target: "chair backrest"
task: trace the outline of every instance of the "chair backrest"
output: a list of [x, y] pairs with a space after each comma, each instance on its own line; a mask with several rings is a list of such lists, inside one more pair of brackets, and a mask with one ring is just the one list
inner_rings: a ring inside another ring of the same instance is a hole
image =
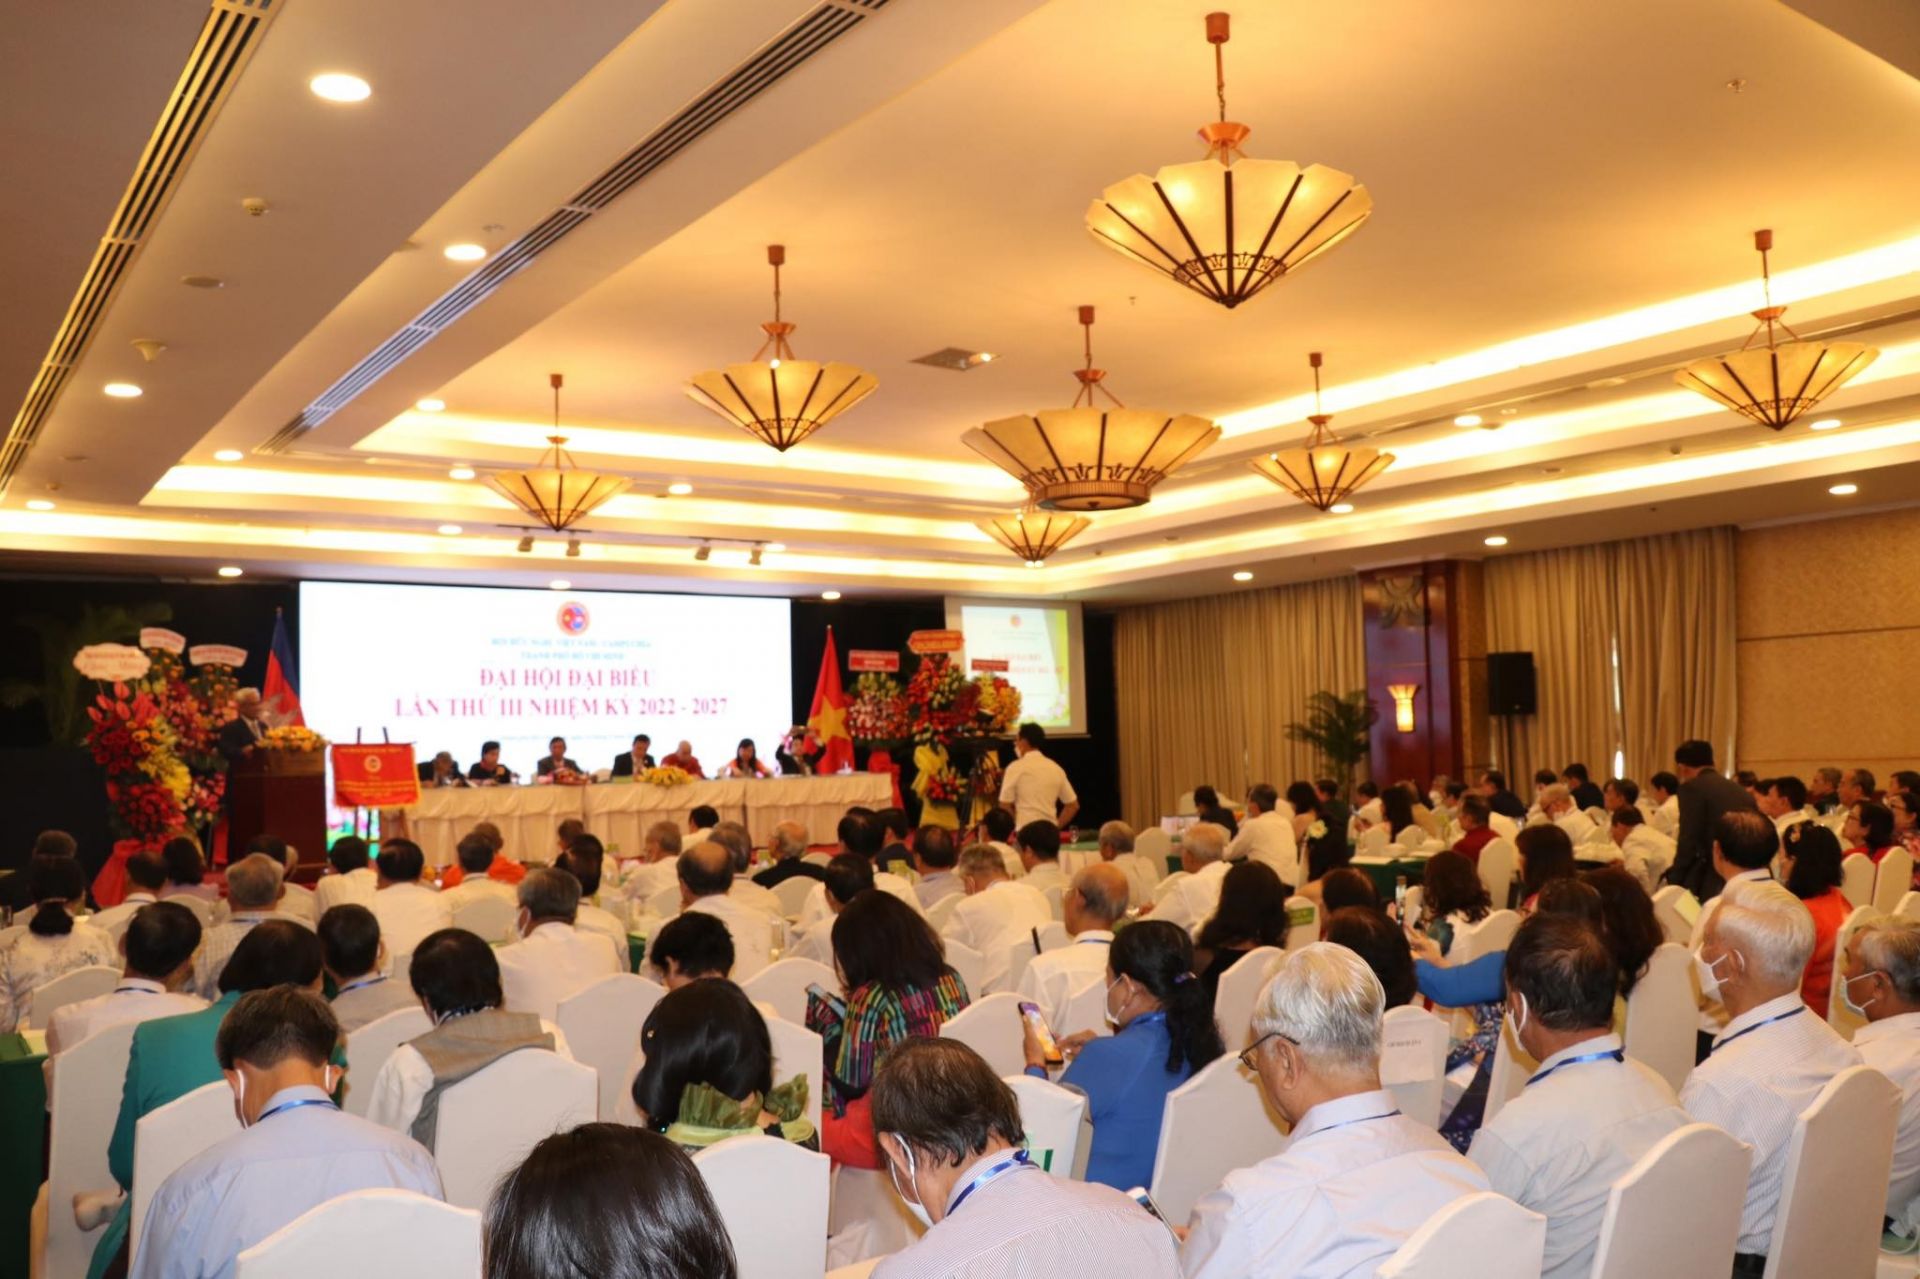
[[771, 1043], [773, 1080], [777, 1086], [796, 1075], [805, 1075], [808, 1086], [806, 1116], [818, 1134], [821, 1130], [821, 1114], [824, 1085], [824, 1052], [822, 1036], [806, 1028], [800, 1019], [775, 1018], [766, 1022]]
[[663, 920], [676, 917], [681, 911], [681, 888], [677, 881], [661, 888], [647, 898], [645, 905], [647, 912]]
[[1625, 1053], [1658, 1072], [1677, 1093], [1689, 1075], [1695, 1059], [1698, 1012], [1692, 979], [1691, 951], [1684, 945], [1668, 941], [1657, 948], [1628, 996], [1624, 1032]]
[[1840, 891], [1852, 906], [1857, 907], [1870, 904], [1872, 900], [1875, 874], [1875, 865], [1867, 855], [1858, 853], [1848, 853], [1842, 860], [1842, 880]]
[[1455, 928], [1448, 958], [1450, 966], [1457, 966], [1486, 954], [1505, 950], [1510, 943], [1521, 921], [1517, 912], [1505, 909], [1496, 909], [1478, 923], [1460, 925]]
[[345, 1053], [348, 1064], [342, 1108], [352, 1114], [365, 1118], [372, 1098], [374, 1084], [381, 1069], [399, 1046], [430, 1031], [434, 1023], [421, 1007], [406, 1007], [386, 1014], [349, 1033], [346, 1038]]
[[482, 1265], [482, 1223], [479, 1211], [453, 1206], [411, 1191], [383, 1188], [357, 1191], [331, 1199], [306, 1212], [237, 1256], [236, 1279], [337, 1279], [341, 1274], [405, 1275], [412, 1279], [474, 1279]]
[[1438, 1016], [1412, 1004], [1389, 1009], [1383, 1017], [1380, 1071], [1382, 1086], [1392, 1093], [1400, 1110], [1409, 1117], [1436, 1129], [1440, 1124], [1445, 1082], [1445, 1062], [1449, 1039], [1448, 1023]]
[[1006, 970], [1005, 987], [1017, 989], [1031, 961], [1036, 957], [1035, 942], [1029, 938], [1009, 943], [1005, 950]]
[[772, 1137], [748, 1135], [726, 1139], [696, 1154], [693, 1161], [706, 1183], [733, 1244], [740, 1275], [748, 1279], [819, 1279], [825, 1269], [830, 1190], [830, 1160], [826, 1156]]
[[832, 969], [819, 962], [802, 958], [782, 958], [741, 983], [741, 987], [752, 1000], [772, 1006], [780, 1017], [798, 1025], [804, 1024], [808, 986], [816, 984], [830, 993], [839, 989], [839, 981]]
[[832, 859], [831, 855], [823, 852], [810, 852], [802, 855], [802, 861], [825, 868], [830, 865]]
[[1391, 835], [1389, 828], [1383, 825], [1375, 825], [1362, 832], [1356, 842], [1356, 852], [1363, 854], [1376, 855], [1384, 853], [1390, 845]]
[[1866, 922], [1881, 917], [1871, 906], [1861, 906], [1851, 911], [1840, 927], [1835, 938], [1833, 977], [1829, 992], [1826, 1017], [1830, 1025], [1844, 1037], [1850, 1040], [1865, 1023], [1865, 1019], [1847, 1008], [1843, 996], [1847, 986], [1842, 978], [1845, 966], [1845, 955], [1854, 934]]
[[1520, 1045], [1503, 1018], [1491, 1067], [1482, 1124], [1490, 1123], [1507, 1102], [1519, 1096], [1538, 1064]]
[[1422, 885], [1415, 884], [1408, 887], [1399, 916], [1402, 920], [1418, 921], [1424, 906], [1424, 891]]
[[[1655, 914], [1667, 942], [1675, 943], [1684, 947], [1691, 946], [1693, 924], [1691, 919], [1699, 916], [1699, 903], [1687, 889], [1679, 885], [1668, 884], [1659, 888], [1652, 897]], [[1683, 909], [1684, 902], [1690, 902], [1691, 906]]]
[[1884, 1074], [1865, 1066], [1853, 1066], [1834, 1077], [1797, 1121], [1788, 1147], [1779, 1202], [1764, 1273], [1766, 1279], [1794, 1279], [1810, 1275], [1863, 1276], [1874, 1274], [1900, 1104], [1900, 1091]]
[[1029, 1151], [1034, 1162], [1056, 1177], [1072, 1177], [1080, 1151], [1088, 1105], [1087, 1094], [1021, 1073], [1007, 1076], [1003, 1079], [1017, 1099]]
[[565, 1037], [575, 1061], [594, 1069], [598, 1078], [598, 1118], [611, 1121], [619, 1094], [632, 1085], [624, 1071], [639, 1043], [641, 1027], [657, 1003], [667, 994], [665, 988], [649, 978], [620, 972], [593, 983], [557, 1004], [555, 1023]]
[[926, 919], [936, 932], [942, 930], [951, 918], [958, 905], [964, 898], [965, 894], [956, 892], [943, 897], [926, 909]]
[[204, 928], [211, 926], [215, 920], [216, 909], [213, 901], [195, 894], [184, 894], [164, 899], [185, 907], [192, 911], [200, 921]]
[[1053, 884], [1042, 889], [1043, 894], [1046, 898], [1051, 908], [1053, 919], [1057, 921], [1063, 919], [1063, 907], [1065, 886], [1061, 884]]
[[71, 1209], [74, 1193], [110, 1189], [114, 1183], [106, 1158], [117, 1112], [110, 1100], [121, 1096], [135, 1023], [127, 1022], [106, 1027], [53, 1058], [48, 1068], [51, 1093], [51, 1123], [48, 1159], [48, 1213], [45, 1261], [39, 1273], [49, 1276], [85, 1274], [97, 1239], [80, 1230]]
[[1518, 864], [1518, 850], [1511, 838], [1503, 836], [1489, 841], [1482, 849], [1477, 864], [1479, 876], [1488, 893], [1492, 905], [1497, 912], [1508, 905]]
[[1228, 1053], [1212, 1062], [1166, 1096], [1150, 1192], [1171, 1223], [1187, 1222], [1198, 1199], [1218, 1186], [1228, 1172], [1253, 1165], [1279, 1152], [1284, 1143], [1284, 1124], [1269, 1109], [1258, 1080], [1243, 1069], [1234, 1054]]
[[1180, 794], [1176, 801], [1174, 812], [1176, 816], [1187, 816], [1194, 815], [1197, 811], [1193, 791], [1189, 790]]
[[1260, 992], [1264, 987], [1272, 967], [1285, 953], [1277, 947], [1262, 946], [1251, 950], [1222, 973], [1217, 984], [1214, 1006], [1215, 1019], [1229, 1055], [1241, 1051], [1249, 1041], [1249, 1020]]
[[1376, 1271], [1378, 1279], [1539, 1279], [1544, 1253], [1546, 1218], [1524, 1208], [1504, 1196], [1490, 1191], [1468, 1195], [1454, 1201], [1430, 1218]]
[[1871, 904], [1883, 914], [1894, 914], [1906, 893], [1913, 890], [1914, 858], [1903, 846], [1895, 845], [1884, 853], [1876, 868], [1875, 885]]
[[976, 999], [966, 1008], [942, 1025], [940, 1035], [966, 1044], [980, 1054], [997, 1076], [1023, 1073], [1025, 1064], [1023, 1027], [1018, 1008], [1020, 996], [1004, 991]]
[[28, 1010], [32, 1027], [43, 1030], [49, 1026], [52, 1014], [61, 1007], [111, 993], [119, 983], [121, 970], [103, 965], [90, 965], [71, 970], [32, 990], [29, 997]]
[[943, 939], [943, 946], [947, 963], [959, 976], [971, 999], [980, 997], [986, 978], [986, 960], [982, 953], [967, 945], [948, 939]]
[[820, 882], [806, 875], [795, 875], [778, 882], [772, 890], [779, 902], [781, 911], [788, 919], [796, 919], [801, 913], [813, 889]]
[[1133, 852], [1151, 868], [1152, 878], [1156, 882], [1167, 875], [1167, 858], [1172, 852], [1172, 839], [1164, 829], [1154, 827], [1138, 833]]
[[231, 1088], [223, 1080], [200, 1087], [146, 1114], [136, 1123], [128, 1258], [135, 1257], [149, 1204], [166, 1178], [188, 1160], [221, 1140], [240, 1131]]
[[1284, 949], [1289, 952], [1298, 950], [1318, 940], [1320, 936], [1320, 906], [1313, 899], [1297, 894], [1286, 900], [1288, 927], [1284, 940]]
[[442, 1173], [447, 1202], [463, 1207], [482, 1209], [499, 1177], [521, 1163], [534, 1145], [551, 1134], [595, 1119], [598, 1105], [597, 1076], [592, 1068], [540, 1049], [521, 1049], [508, 1054], [442, 1092], [437, 1123], [435, 1154]]
[[1063, 1037], [1082, 1031], [1093, 1031], [1097, 1036], [1111, 1033], [1105, 1022], [1107, 991], [1105, 976], [1101, 975], [1072, 991], [1062, 1011], [1060, 1024], [1053, 1029]]
[[1920, 921], [1920, 891], [1907, 891], [1899, 900], [1892, 913], [1899, 918]]
[[518, 908], [516, 902], [502, 895], [490, 894], [466, 900], [452, 912], [453, 927], [469, 931], [491, 943], [497, 943], [507, 940], [515, 929]]
[[1657, 1143], [1612, 1187], [1599, 1233], [1592, 1279], [1648, 1279], [1730, 1273], [1748, 1180], [1751, 1149], [1715, 1125], [1694, 1122], [1676, 1130]]
[[0, 929], [0, 951], [9, 946], [20, 936], [27, 932], [27, 926], [23, 924], [14, 924]]
[[1068, 933], [1065, 924], [1059, 921], [1055, 921], [1038, 929], [1041, 952], [1044, 953], [1064, 948], [1072, 943], [1072, 935]]

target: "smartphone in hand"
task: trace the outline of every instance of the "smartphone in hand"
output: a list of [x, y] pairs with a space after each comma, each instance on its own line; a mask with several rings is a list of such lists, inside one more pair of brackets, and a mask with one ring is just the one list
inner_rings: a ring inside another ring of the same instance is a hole
[[1141, 1186], [1136, 1186], [1124, 1192], [1127, 1196], [1133, 1200], [1152, 1216], [1171, 1228], [1164, 1215], [1152, 1198], [1147, 1189]]
[[1048, 1066], [1055, 1067], [1064, 1064], [1064, 1056], [1037, 1005], [1029, 1001], [1021, 1001], [1018, 1006], [1021, 1017], [1033, 1031]]

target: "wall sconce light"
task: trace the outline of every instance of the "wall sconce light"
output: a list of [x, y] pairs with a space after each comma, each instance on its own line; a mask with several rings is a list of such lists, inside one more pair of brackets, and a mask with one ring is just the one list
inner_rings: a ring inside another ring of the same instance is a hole
[[1387, 690], [1394, 702], [1395, 726], [1399, 733], [1413, 733], [1416, 728], [1414, 705], [1414, 699], [1419, 686], [1415, 684], [1394, 684], [1388, 686]]

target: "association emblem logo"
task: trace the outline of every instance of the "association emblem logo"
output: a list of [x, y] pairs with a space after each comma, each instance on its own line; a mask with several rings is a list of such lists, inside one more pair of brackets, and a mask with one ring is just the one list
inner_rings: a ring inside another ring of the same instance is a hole
[[384, 766], [381, 757], [377, 754], [370, 753], [363, 759], [363, 771], [370, 775], [381, 773]]
[[1008, 615], [1008, 624], [1011, 629], [1017, 629], [1021, 627], [1022, 623], [1022, 619], [1020, 615], [1016, 613]]
[[564, 635], [577, 636], [585, 633], [589, 629], [590, 619], [587, 607], [576, 601], [568, 601], [560, 607], [557, 616], [557, 622]]

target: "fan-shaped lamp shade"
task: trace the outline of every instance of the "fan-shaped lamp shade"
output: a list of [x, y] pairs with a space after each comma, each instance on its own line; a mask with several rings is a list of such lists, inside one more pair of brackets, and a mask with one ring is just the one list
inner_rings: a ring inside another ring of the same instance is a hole
[[524, 471], [487, 473], [486, 483], [535, 520], [556, 532], [563, 532], [599, 506], [627, 489], [632, 482], [627, 477], [586, 471], [575, 466], [570, 455], [561, 447], [565, 440], [553, 436], [551, 448], [538, 467]]
[[732, 365], [696, 375], [687, 390], [690, 397], [782, 453], [807, 439], [835, 417], [858, 404], [878, 387], [875, 376], [848, 364], [777, 358]]
[[1251, 459], [1248, 466], [1323, 513], [1393, 465], [1394, 456], [1369, 447], [1344, 445], [1326, 429], [1327, 416], [1316, 415], [1310, 419], [1316, 429], [1303, 445]]
[[1218, 440], [1222, 429], [1207, 419], [1191, 415], [1174, 415], [1153, 409], [1077, 407], [999, 419], [964, 433], [963, 442], [1025, 484], [1036, 505], [1049, 510], [1092, 512], [1146, 504], [1156, 484]]
[[1030, 507], [1009, 515], [978, 522], [977, 526], [1029, 565], [1039, 565], [1092, 524], [1088, 517], [1047, 511]]
[[1709, 397], [1758, 424], [1780, 431], [1875, 361], [1879, 351], [1861, 343], [1796, 341], [1759, 347], [1693, 361], [1675, 375], [1678, 385]]

